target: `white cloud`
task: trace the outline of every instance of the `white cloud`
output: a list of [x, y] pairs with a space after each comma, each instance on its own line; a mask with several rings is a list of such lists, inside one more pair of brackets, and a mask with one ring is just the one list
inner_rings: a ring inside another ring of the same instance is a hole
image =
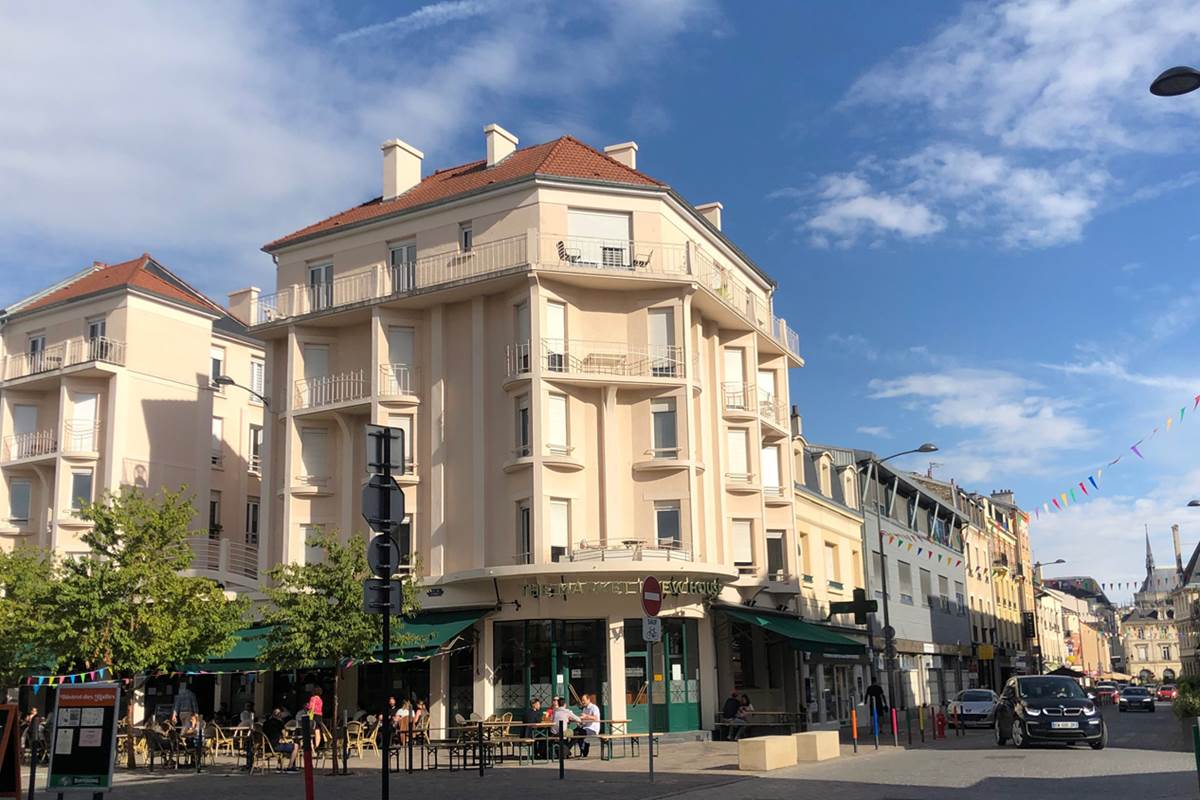
[[943, 452], [939, 457], [950, 471], [964, 481], [978, 481], [991, 477], [1045, 472], [1049, 459], [1088, 447], [1095, 438], [1095, 433], [1079, 413], [1076, 404], [1066, 399], [1041, 395], [1037, 384], [1013, 373], [1001, 370], [958, 368], [934, 372], [916, 373], [893, 379], [874, 379], [869, 384], [872, 398], [908, 401], [927, 414], [931, 424], [947, 433], [964, 437], [952, 443], [940, 442]]
[[836, 348], [850, 354], [855, 355], [870, 361], [876, 361], [879, 356], [879, 351], [869, 340], [858, 334], [842, 334], [834, 332], [828, 335], [827, 340]]
[[1068, 375], [1110, 378], [1125, 383], [1152, 388], [1186, 392], [1200, 391], [1200, 376], [1194, 377], [1175, 375], [1154, 375], [1130, 371], [1122, 361], [1112, 358], [1101, 358], [1089, 361], [1060, 364], [1042, 363], [1041, 367]]
[[943, 127], [996, 139], [1005, 146], [1055, 150], [1160, 150], [1167, 144], [1179, 144], [1194, 138], [1193, 122], [1200, 114], [1195, 104], [1164, 103], [1147, 92], [1148, 83], [1166, 64], [1186, 63], [1200, 41], [1200, 19], [1189, 0], [1102, 0], [1008, 0], [1004, 2], [972, 4], [931, 39], [871, 69], [857, 81], [846, 99], [851, 106], [863, 103], [924, 107]]
[[[1107, 472], [1099, 492], [1093, 492], [1088, 499], [1059, 512], [1041, 514], [1031, 527], [1032, 544], [1038, 557], [1044, 560], [1062, 557], [1069, 559], [1069, 563], [1057, 568], [1057, 574], [1047, 569], [1046, 574], [1090, 575], [1100, 582], [1128, 581], [1143, 578], [1144, 526], [1148, 525], [1156, 562], [1160, 567], [1174, 564], [1174, 556], [1170, 528], [1171, 523], [1182, 524], [1183, 559], [1186, 564], [1200, 537], [1200, 516], [1196, 510], [1187, 508], [1186, 503], [1200, 495], [1200, 468], [1181, 473], [1165, 476], [1148, 491], [1139, 495], [1117, 494], [1123, 482], [1118, 471]], [[1129, 592], [1118, 593], [1117, 599], [1127, 600]]]
[[409, 15], [409, 24], [382, 29], [344, 48], [331, 45], [335, 21], [320, 15], [296, 15], [277, 5], [235, 0], [215, 6], [120, 2], [49, 8], [35, 4], [0, 5], [0, 73], [18, 78], [0, 82], [0, 187], [0, 266], [8, 276], [67, 251], [76, 260], [43, 264], [64, 273], [96, 258], [113, 261], [149, 250], [218, 297], [236, 284], [274, 285], [270, 261], [257, 250], [266, 241], [380, 193], [379, 142], [397, 135], [425, 151], [429, 168], [483, 155], [482, 125], [498, 120], [531, 144], [565, 129], [629, 138], [613, 108], [595, 102], [596, 93], [671, 57], [680, 37], [696, 30], [706, 36], [718, 12], [706, 2], [616, 2], [594, 7], [518, 0], [447, 37], [409, 36], [400, 48], [387, 45], [417, 25], [463, 19], [477, 6], [440, 3]]
[[827, 243], [831, 238], [841, 243], [853, 243], [862, 235], [880, 232], [896, 234], [904, 238], [920, 238], [939, 232], [945, 227], [945, 221], [922, 202], [905, 195], [874, 191], [861, 176], [853, 174], [826, 176], [818, 195], [818, 207], [806, 224], [819, 244]]
[[338, 35], [333, 41], [340, 44], [365, 37], [386, 34], [399, 38], [420, 31], [481, 15], [491, 10], [491, 5], [477, 0], [451, 0], [423, 6], [412, 12], [385, 22], [364, 26]]
[[889, 430], [886, 426], [860, 426], [856, 428], [856, 432], [866, 435], [888, 439], [892, 438]]

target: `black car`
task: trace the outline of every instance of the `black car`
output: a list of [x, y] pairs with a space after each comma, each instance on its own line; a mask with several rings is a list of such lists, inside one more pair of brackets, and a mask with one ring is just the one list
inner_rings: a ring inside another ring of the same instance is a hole
[[1086, 743], [1096, 750], [1103, 749], [1107, 743], [1107, 728], [1099, 709], [1075, 680], [1068, 677], [1044, 676], [1015, 676], [1006, 683], [995, 712], [995, 733], [997, 745], [1004, 746], [1010, 739], [1017, 747], [1026, 747], [1036, 742]]
[[1143, 710], [1155, 713], [1155, 696], [1148, 688], [1140, 686], [1129, 686], [1121, 692], [1119, 702], [1119, 711], [1124, 712], [1130, 710]]

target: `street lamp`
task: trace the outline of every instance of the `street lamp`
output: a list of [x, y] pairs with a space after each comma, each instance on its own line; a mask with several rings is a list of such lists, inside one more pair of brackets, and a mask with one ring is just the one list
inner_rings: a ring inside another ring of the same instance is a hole
[[1200, 507], [1200, 499], [1193, 499], [1186, 505], [1189, 507]]
[[1041, 568], [1046, 565], [1054, 565], [1067, 563], [1065, 559], [1059, 558], [1049, 562], [1035, 562], [1033, 566], [1034, 594], [1033, 612], [1034, 616], [1034, 632], [1038, 647], [1037, 660], [1037, 674], [1044, 674], [1044, 648], [1041, 640], [1040, 621], [1038, 615], [1038, 602], [1036, 593], [1038, 586], [1042, 583], [1041, 576]]
[[1150, 84], [1150, 92], [1157, 96], [1168, 97], [1182, 95], [1200, 89], [1200, 70], [1187, 66], [1178, 66], [1165, 70]]
[[[881, 584], [883, 599], [885, 670], [888, 680], [889, 705], [895, 709], [895, 671], [894, 640], [895, 632], [890, 623], [890, 612], [887, 579], [886, 558], [884, 553], [882, 524], [879, 508], [879, 480], [877, 474], [873, 487], [873, 506], [877, 529], [880, 560]], [[935, 452], [939, 449], [935, 444], [927, 442], [916, 448], [899, 452], [878, 460], [878, 465], [904, 455]]]
[[268, 398], [256, 391], [237, 382], [228, 375], [219, 375], [212, 379], [213, 385], [222, 387], [225, 386], [235, 386], [248, 392], [262, 401], [264, 407], [270, 409], [270, 403]]

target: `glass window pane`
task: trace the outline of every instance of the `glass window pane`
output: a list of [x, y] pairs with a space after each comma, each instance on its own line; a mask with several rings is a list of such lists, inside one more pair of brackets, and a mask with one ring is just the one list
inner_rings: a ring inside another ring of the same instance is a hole
[[85, 503], [91, 502], [92, 498], [92, 482], [93, 474], [91, 470], [72, 472], [72, 509], [77, 510], [81, 509]]
[[747, 566], [753, 564], [752, 530], [752, 521], [747, 519], [735, 519], [732, 524], [733, 538], [733, 550], [735, 566]]
[[32, 483], [28, 481], [22, 480], [12, 480], [10, 484], [10, 519], [14, 521], [28, 521], [30, 512]]

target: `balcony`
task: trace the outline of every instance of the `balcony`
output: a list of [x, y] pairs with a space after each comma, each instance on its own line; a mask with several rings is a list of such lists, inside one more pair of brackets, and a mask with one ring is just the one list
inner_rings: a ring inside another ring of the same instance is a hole
[[363, 369], [329, 375], [295, 380], [293, 410], [311, 409], [363, 400], [370, 396], [370, 386]]
[[409, 263], [389, 267], [382, 264], [337, 278], [330, 282], [313, 285], [295, 285], [271, 294], [260, 296], [251, 306], [251, 321], [257, 325], [377, 300], [410, 294], [491, 276], [512, 269], [527, 266], [526, 237], [522, 235], [480, 244], [465, 252], [455, 251], [426, 256]]
[[634, 540], [628, 540], [617, 543], [607, 544], [602, 543], [590, 544], [582, 542], [570, 552], [568, 559], [573, 562], [595, 562], [664, 561], [690, 562], [694, 559], [691, 550], [670, 544], [658, 544]]
[[25, 353], [10, 355], [5, 359], [3, 375], [4, 380], [13, 380], [33, 375], [48, 373], [65, 368], [88, 363], [99, 362], [117, 365], [125, 365], [125, 343], [105, 337], [85, 338], [81, 337], [53, 344], [36, 353]]
[[416, 369], [407, 364], [399, 363], [380, 364], [379, 386], [378, 392], [381, 397], [386, 398], [409, 397], [415, 396], [415, 388], [418, 383], [418, 377]]
[[530, 373], [532, 365], [531, 360], [531, 342], [525, 341], [506, 346], [505, 359], [505, 374], [510, 379], [526, 376]]
[[542, 355], [547, 372], [599, 378], [683, 378], [685, 371], [682, 347], [671, 345], [630, 345], [625, 343], [581, 340], [542, 339]]
[[778, 429], [786, 432], [787, 418], [785, 404], [774, 395], [754, 384], [738, 382], [724, 382], [722, 386], [722, 401], [724, 413], [730, 416], [751, 418], [756, 416]]
[[58, 444], [56, 430], [44, 430], [33, 432], [4, 436], [1, 456], [4, 462], [10, 462], [27, 459], [32, 459], [55, 455], [58, 451]]
[[695, 244], [600, 239], [536, 233], [476, 244], [470, 251], [454, 251], [426, 256], [409, 263], [392, 266], [377, 264], [317, 285], [295, 285], [259, 297], [251, 306], [251, 324], [261, 325], [325, 311], [425, 292], [529, 268], [589, 275], [602, 274], [637, 277], [657, 277], [695, 282], [791, 355], [799, 357], [798, 335], [784, 321], [773, 314], [770, 301], [756, 294], [730, 270], [723, 268]]
[[186, 541], [193, 554], [191, 569], [197, 572], [212, 573], [219, 579], [230, 575], [257, 581], [258, 575], [258, 551], [256, 547], [227, 539], [216, 539], [205, 536], [189, 537]]

